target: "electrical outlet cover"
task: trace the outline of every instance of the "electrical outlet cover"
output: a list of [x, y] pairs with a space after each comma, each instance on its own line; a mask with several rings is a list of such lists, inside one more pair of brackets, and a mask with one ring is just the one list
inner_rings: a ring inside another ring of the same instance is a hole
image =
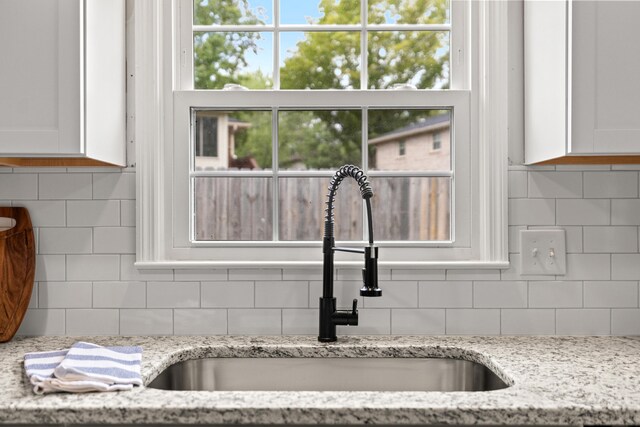
[[521, 275], [562, 275], [566, 274], [566, 254], [565, 229], [555, 229], [553, 230], [522, 230], [520, 235], [521, 271]]

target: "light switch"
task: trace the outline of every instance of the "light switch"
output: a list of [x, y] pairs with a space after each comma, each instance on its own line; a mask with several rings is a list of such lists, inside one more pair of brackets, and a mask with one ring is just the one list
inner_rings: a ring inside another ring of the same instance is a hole
[[565, 232], [562, 228], [552, 230], [522, 230], [520, 237], [521, 246], [520, 250], [521, 254], [521, 274], [526, 275], [562, 275], [566, 273], [566, 251]]

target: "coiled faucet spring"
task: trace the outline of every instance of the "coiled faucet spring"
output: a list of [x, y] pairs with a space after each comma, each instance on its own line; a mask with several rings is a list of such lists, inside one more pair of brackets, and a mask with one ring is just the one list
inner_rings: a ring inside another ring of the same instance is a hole
[[[373, 196], [373, 191], [366, 175], [360, 168], [354, 165], [344, 165], [336, 171], [329, 184], [325, 212], [325, 224], [324, 237], [332, 238], [334, 235], [334, 203], [337, 190], [344, 178], [351, 177], [355, 179], [358, 185], [362, 198], [367, 201], [368, 210], [370, 205], [369, 199]], [[370, 242], [373, 242], [372, 231], [370, 226]]]

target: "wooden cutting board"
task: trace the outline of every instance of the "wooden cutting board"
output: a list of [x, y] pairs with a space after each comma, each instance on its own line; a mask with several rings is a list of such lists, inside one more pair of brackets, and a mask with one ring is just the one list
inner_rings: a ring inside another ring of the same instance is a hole
[[23, 319], [30, 301], [33, 286], [35, 271], [35, 243], [33, 230], [29, 214], [26, 208], [16, 207], [0, 207], [0, 217], [13, 218], [16, 222], [14, 227], [4, 231], [0, 231], [0, 342], [6, 342], [12, 339], [19, 327]]

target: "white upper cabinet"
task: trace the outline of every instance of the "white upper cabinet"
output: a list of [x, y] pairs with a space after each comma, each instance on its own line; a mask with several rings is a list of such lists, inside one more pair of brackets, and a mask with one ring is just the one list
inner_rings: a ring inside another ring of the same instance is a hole
[[0, 102], [0, 165], [51, 165], [55, 166], [92, 165], [125, 165], [125, 125], [125, 17], [124, 0], [1, 0], [0, 5]]
[[640, 60], [640, 1], [550, 1], [526, 0], [525, 5], [525, 160], [526, 164], [543, 163], [637, 163], [640, 159]]

